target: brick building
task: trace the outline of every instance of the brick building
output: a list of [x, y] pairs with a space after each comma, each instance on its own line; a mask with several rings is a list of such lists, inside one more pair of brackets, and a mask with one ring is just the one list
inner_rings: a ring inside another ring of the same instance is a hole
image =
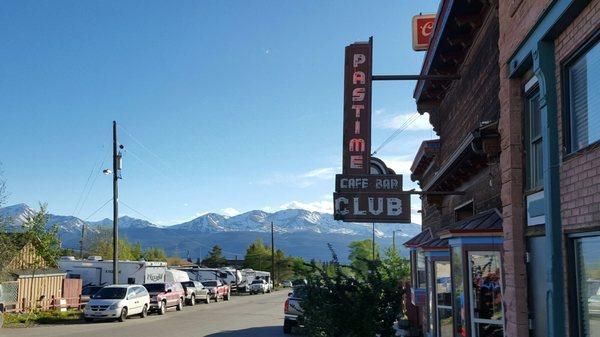
[[425, 336], [600, 336], [600, 164], [600, 50], [597, 46], [600, 35], [600, 0], [556, 0], [458, 1], [442, 0], [437, 15], [434, 31], [422, 68], [422, 75], [460, 75], [459, 79], [440, 81], [419, 81], [414, 92], [418, 110], [430, 113], [430, 121], [439, 138], [423, 142], [414, 159], [411, 179], [418, 181], [423, 191], [448, 193], [428, 194], [422, 199], [423, 232], [404, 244], [411, 250], [413, 301], [419, 308], [418, 324]]
[[505, 325], [507, 336], [600, 336], [600, 321], [597, 317], [600, 300], [600, 192], [600, 104], [600, 49], [597, 45], [600, 25], [600, 1], [549, 0], [513, 0], [499, 2], [499, 50], [501, 115], [500, 119], [503, 221], [504, 225], [504, 260], [505, 272], [504, 299], [507, 310]]
[[445, 80], [422, 80], [417, 83], [414, 95], [419, 113], [429, 113], [430, 122], [439, 138], [423, 142], [416, 155], [411, 168], [411, 179], [418, 182], [422, 190], [429, 193], [422, 197], [423, 232], [404, 244], [411, 252], [413, 277], [412, 302], [419, 307], [419, 318], [416, 323], [425, 336], [503, 336], [502, 281], [502, 246], [501, 185], [499, 161], [500, 139], [498, 128], [500, 113], [498, 47], [499, 30], [497, 5], [488, 1], [455, 2], [442, 0], [434, 31], [421, 71], [421, 75], [449, 75]]

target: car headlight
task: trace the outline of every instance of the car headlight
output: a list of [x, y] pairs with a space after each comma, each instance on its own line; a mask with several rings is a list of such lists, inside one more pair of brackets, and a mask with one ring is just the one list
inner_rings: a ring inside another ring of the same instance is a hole
[[121, 302], [117, 302], [113, 303], [112, 305], [110, 305], [108, 309], [111, 310], [113, 310], [121, 307]]

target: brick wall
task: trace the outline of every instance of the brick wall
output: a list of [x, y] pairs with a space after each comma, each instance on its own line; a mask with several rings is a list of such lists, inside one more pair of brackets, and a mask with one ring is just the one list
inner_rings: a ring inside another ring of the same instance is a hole
[[529, 336], [527, 305], [527, 284], [525, 262], [525, 231], [523, 195], [523, 183], [524, 169], [522, 136], [523, 104], [522, 89], [523, 79], [511, 79], [507, 77], [508, 71], [507, 62], [518, 46], [540, 17], [551, 0], [512, 0], [508, 1], [499, 1], [499, 56], [500, 84], [499, 96], [501, 111], [499, 129], [501, 136], [501, 154], [500, 158], [501, 178], [501, 195], [504, 235], [503, 252], [504, 280], [505, 336], [524, 337]]
[[[600, 227], [600, 148], [592, 146], [573, 154], [566, 153], [566, 147], [562, 145], [562, 161], [560, 170], [561, 208], [563, 225], [566, 230], [580, 230], [593, 227]], [[556, 76], [558, 95], [559, 119], [559, 130], [563, 129], [564, 108], [563, 103], [561, 65], [589, 39], [593, 33], [600, 28], [600, 1], [592, 1], [580, 14], [558, 37], [555, 41], [555, 48], [557, 69]], [[559, 144], [565, 145], [564, 134], [559, 132]]]
[[[523, 178], [524, 174], [523, 157], [522, 130], [523, 105], [522, 88], [527, 75], [520, 79], [508, 79], [507, 61], [552, 1], [548, 0], [509, 0], [499, 2], [499, 21], [500, 25], [499, 42], [500, 89], [499, 94], [501, 108], [500, 127], [502, 152], [500, 162], [502, 181], [501, 197], [503, 208], [505, 289], [504, 298], [506, 313], [505, 336], [529, 336], [527, 321], [527, 284], [524, 259], [525, 247], [525, 217], [523, 201]], [[561, 207], [564, 229], [597, 228], [600, 224], [600, 148], [588, 148], [575, 155], [566, 155], [564, 148], [561, 152], [562, 159], [560, 171], [561, 185]], [[562, 130], [561, 85], [561, 64], [593, 31], [598, 29], [599, 15], [599, 0], [593, 0], [579, 16], [555, 41], [557, 68], [556, 78], [559, 101], [559, 130]], [[564, 145], [562, 131], [559, 135], [560, 143]]]

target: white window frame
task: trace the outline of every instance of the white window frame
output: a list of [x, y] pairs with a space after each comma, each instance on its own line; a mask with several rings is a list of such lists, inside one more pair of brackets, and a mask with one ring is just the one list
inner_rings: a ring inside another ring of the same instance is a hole
[[[447, 263], [450, 269], [450, 278], [452, 274], [451, 269], [451, 262], [448, 260], [434, 260], [433, 263], [433, 270], [434, 280], [435, 284], [433, 286], [435, 290], [434, 292], [435, 294], [436, 319], [436, 326], [437, 336], [439, 336], [441, 331], [441, 323], [439, 309], [445, 309], [449, 310], [452, 314], [452, 331], [454, 334], [454, 314], [452, 306], [453, 294], [450, 290], [451, 297], [451, 302], [449, 306], [443, 305], [438, 305], [437, 288], [437, 281], [438, 275], [436, 271], [436, 263]], [[452, 280], [450, 282], [452, 288]]]

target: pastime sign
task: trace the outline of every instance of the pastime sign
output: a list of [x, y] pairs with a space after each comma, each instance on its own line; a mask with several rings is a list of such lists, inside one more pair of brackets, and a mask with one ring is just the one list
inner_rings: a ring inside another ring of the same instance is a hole
[[334, 193], [334, 219], [349, 222], [388, 222], [397, 223], [410, 222], [410, 194], [399, 192], [389, 192], [385, 193], [371, 192], [343, 192], [339, 193]]
[[357, 42], [346, 47], [345, 52], [344, 97], [344, 122], [343, 145], [343, 174], [368, 174], [370, 170], [371, 138], [371, 93], [372, 71], [372, 38], [367, 42]]
[[413, 17], [412, 24], [412, 32], [413, 37], [412, 41], [413, 45], [413, 50], [418, 51], [423, 51], [428, 49], [429, 43], [432, 35], [435, 22], [435, 14], [431, 14], [427, 15], [418, 15]]

